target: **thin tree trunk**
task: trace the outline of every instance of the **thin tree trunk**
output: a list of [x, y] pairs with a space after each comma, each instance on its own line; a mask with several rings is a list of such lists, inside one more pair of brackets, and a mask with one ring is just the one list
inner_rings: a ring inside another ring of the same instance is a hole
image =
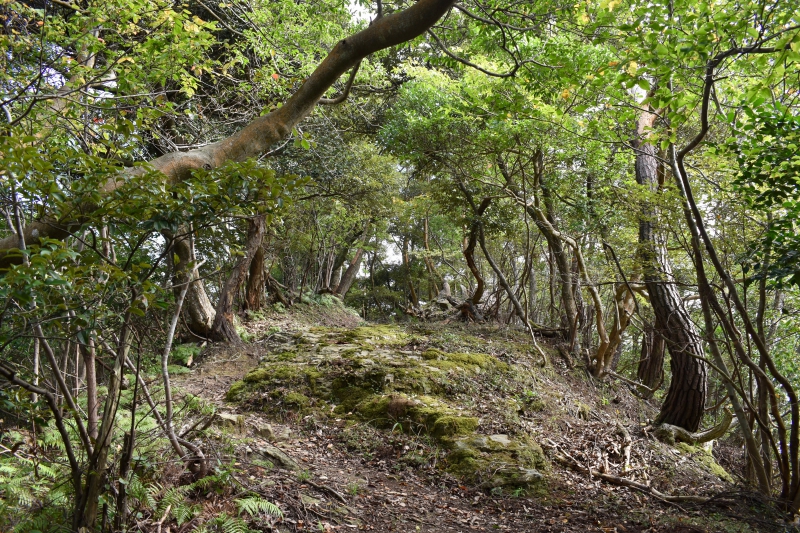
[[265, 219], [263, 215], [259, 215], [250, 219], [245, 249], [245, 254], [234, 267], [221, 292], [218, 304], [215, 313], [215, 317], [210, 337], [213, 341], [237, 343], [241, 341], [233, 322], [233, 302], [241, 284], [257, 250], [261, 245], [265, 231]]
[[80, 344], [81, 353], [83, 358], [85, 373], [87, 400], [87, 429], [89, 436], [93, 439], [97, 439], [98, 435], [98, 419], [99, 415], [98, 410], [97, 381], [96, 370], [96, 351], [93, 337], [88, 339], [88, 345]]
[[424, 261], [429, 274], [431, 278], [432, 288], [432, 295], [430, 299], [440, 292], [439, 285], [444, 281], [441, 276], [435, 268], [430, 257], [429, 236], [429, 220], [427, 216], [423, 219], [423, 241], [425, 253], [424, 256]]
[[[108, 456], [113, 437], [117, 411], [119, 406], [120, 392], [122, 380], [122, 370], [131, 345], [130, 320], [131, 313], [129, 308], [124, 321], [114, 367], [109, 380], [108, 389], [101, 422], [94, 450], [90, 457], [87, 476], [82, 501], [78, 501], [77, 509], [79, 514], [78, 527], [87, 527], [90, 531], [94, 528], [99, 508], [99, 498], [105, 479]], [[130, 303], [130, 307], [136, 306], [138, 301], [137, 294], [133, 293]]]
[[483, 296], [485, 284], [483, 277], [475, 261], [474, 253], [480, 226], [480, 218], [492, 202], [492, 198], [484, 198], [474, 214], [475, 218], [470, 226], [470, 232], [467, 246], [464, 248], [463, 253], [468, 266], [476, 281], [476, 287], [469, 299], [473, 306], [478, 304]]
[[[39, 384], [40, 362], [40, 342], [38, 338], [34, 338], [33, 351], [33, 380], [32, 384], [37, 388]], [[31, 398], [33, 403], [36, 403], [38, 400], [38, 393], [33, 393]]]
[[402, 249], [403, 261], [406, 268], [406, 273], [410, 296], [411, 303], [414, 308], [419, 308], [419, 300], [414, 287], [411, 267], [409, 253], [409, 242], [408, 237], [404, 234], [402, 244]]
[[554, 208], [550, 191], [542, 182], [544, 175], [544, 157], [541, 150], [537, 150], [534, 162], [534, 195], [539, 188], [546, 208], [541, 217], [537, 212], [542, 210], [537, 206], [529, 205], [524, 199], [505, 163], [502, 159], [498, 158], [498, 165], [505, 180], [506, 186], [514, 198], [523, 205], [527, 213], [535, 223], [547, 241], [549, 249], [555, 262], [563, 311], [561, 318], [562, 327], [567, 328], [570, 333], [570, 338], [575, 338], [578, 323], [575, 319], [578, 313], [575, 297], [575, 285], [572, 274], [571, 262], [568, 251], [561, 238], [557, 236], [558, 228]]

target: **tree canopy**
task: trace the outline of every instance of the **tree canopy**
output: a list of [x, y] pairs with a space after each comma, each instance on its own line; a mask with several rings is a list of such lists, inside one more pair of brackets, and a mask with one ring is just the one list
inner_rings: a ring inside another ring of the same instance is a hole
[[[654, 423], [696, 434], [725, 404], [733, 411], [748, 457], [747, 481], [789, 513], [800, 512], [800, 407], [797, 400], [800, 348], [800, 18], [790, 2], [628, 0], [512, 2], [503, 0], [359, 2], [313, 1], [5, 0], [0, 5], [0, 108], [0, 205], [6, 222], [0, 235], [0, 395], [5, 411], [47, 426], [67, 457], [70, 483], [56, 491], [75, 528], [97, 528], [99, 496], [111, 498], [101, 474], [111, 455], [132, 453], [133, 430], [125, 438], [120, 403], [143, 400], [125, 398], [125, 374], [138, 377], [143, 358], [162, 369], [166, 404], [170, 406], [168, 357], [175, 337], [184, 342], [242, 342], [238, 322], [268, 306], [287, 307], [331, 295], [357, 310], [365, 320], [436, 320], [494, 321], [525, 330], [533, 347], [552, 342], [568, 367], [583, 366], [595, 379], [622, 380], [663, 407]], [[195, 475], [210, 468], [201, 448], [174, 432], [171, 406], [154, 423]]]

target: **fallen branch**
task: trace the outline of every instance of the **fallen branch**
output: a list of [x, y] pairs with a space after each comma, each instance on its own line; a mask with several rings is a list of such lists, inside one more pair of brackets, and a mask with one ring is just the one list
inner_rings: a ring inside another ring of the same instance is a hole
[[727, 503], [735, 503], [731, 501], [721, 500], [714, 497], [692, 496], [685, 495], [679, 496], [665, 494], [648, 485], [610, 474], [601, 472], [582, 465], [577, 461], [563, 453], [555, 452], [553, 457], [557, 462], [581, 472], [619, 486], [629, 487], [669, 503], [707, 503], [712, 501], [724, 501]]

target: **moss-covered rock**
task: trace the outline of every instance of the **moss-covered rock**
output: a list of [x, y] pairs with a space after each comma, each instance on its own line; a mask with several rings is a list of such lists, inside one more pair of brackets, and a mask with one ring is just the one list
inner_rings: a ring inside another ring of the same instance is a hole
[[361, 345], [384, 346], [401, 346], [405, 344], [410, 336], [402, 329], [396, 326], [388, 325], [371, 325], [369, 326], [363, 326], [344, 331], [340, 336], [342, 341]]
[[[538, 469], [545, 463], [541, 448], [527, 438], [477, 434], [481, 426], [479, 418], [464, 407], [471, 405], [474, 383], [482, 380], [498, 391], [497, 384], [509, 380], [510, 366], [491, 355], [467, 352], [449, 352], [439, 349], [415, 350], [425, 339], [413, 338], [397, 326], [365, 326], [352, 329], [318, 328], [294, 336], [292, 345], [265, 356], [261, 365], [232, 386], [227, 399], [234, 401], [248, 401], [266, 411], [278, 414], [288, 411], [329, 415], [332, 405], [335, 416], [360, 421], [376, 428], [426, 435], [448, 451], [445, 465], [450, 472], [468, 481], [493, 487], [531, 484], [539, 479]], [[519, 423], [520, 403], [498, 395], [496, 403], [501, 417]]]
[[432, 427], [431, 434], [435, 437], [439, 438], [443, 437], [459, 435], [466, 435], [474, 432], [478, 427], [479, 422], [477, 418], [464, 416], [454, 416], [446, 415], [438, 418]]
[[239, 400], [242, 394], [247, 388], [247, 384], [242, 380], [240, 380], [233, 383], [228, 391], [226, 395], [226, 400], [231, 402]]
[[541, 471], [547, 464], [545, 456], [540, 446], [527, 437], [517, 438], [502, 434], [488, 436], [480, 435], [451, 439], [443, 441], [450, 450], [445, 460], [447, 471], [468, 481], [486, 488], [509, 486], [527, 486], [541, 483], [543, 479]]

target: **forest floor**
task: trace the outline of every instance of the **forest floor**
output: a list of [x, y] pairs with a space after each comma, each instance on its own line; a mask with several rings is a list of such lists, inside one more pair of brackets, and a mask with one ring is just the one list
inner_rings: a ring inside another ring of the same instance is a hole
[[[304, 369], [314, 365], [303, 353], [334, 360], [359, 337], [375, 340], [355, 316], [338, 310], [317, 309], [311, 312], [273, 314], [245, 324], [250, 342], [240, 347], [210, 347], [189, 371], [174, 378], [180, 394], [198, 396], [216, 408], [217, 444], [203, 443], [217, 465], [234, 462], [234, 479], [243, 492], [258, 494], [281, 507], [283, 517], [265, 518], [251, 526], [267, 531], [471, 532], [480, 531], [583, 532], [699, 532], [790, 531], [718, 466], [722, 464], [732, 472], [738, 469], [739, 446], [729, 442], [716, 445], [713, 459], [703, 450], [666, 446], [647, 432], [647, 422], [658, 410], [635, 396], [621, 383], [592, 383], [581, 369], [568, 369], [552, 349], [543, 344], [544, 353], [550, 356], [547, 366], [519, 333], [505, 329], [473, 325], [408, 325], [378, 332], [399, 331], [400, 341], [367, 346], [360, 354], [370, 363], [383, 353], [415, 354], [432, 347], [443, 352], [468, 349], [505, 361], [504, 372], [466, 375], [447, 372], [453, 382], [473, 381], [468, 389], [451, 391], [448, 401], [479, 419], [476, 434], [498, 440], [528, 438], [540, 444], [546, 460], [537, 468], [544, 478], [538, 482], [488, 486], [486, 471], [465, 477], [451, 474], [452, 457], [430, 433], [396, 422], [390, 427], [359, 418], [351, 402], [344, 410], [312, 396], [301, 402], [292, 384], [273, 380], [282, 370], [274, 365], [293, 353]], [[564, 456], [581, 465], [651, 484], [663, 493], [714, 497], [710, 503], [672, 503], [589, 476], [580, 466], [564, 466]], [[195, 495], [207, 514], [235, 511], [231, 494]], [[261, 384], [252, 378], [260, 364], [269, 375]], [[235, 402], [229, 402], [231, 387], [247, 387]], [[631, 448], [629, 464], [623, 469], [626, 434]], [[191, 531], [192, 523], [172, 526], [172, 531]], [[485, 376], [491, 376], [492, 386], [487, 390]], [[399, 369], [393, 379], [399, 382], [403, 374]]]

